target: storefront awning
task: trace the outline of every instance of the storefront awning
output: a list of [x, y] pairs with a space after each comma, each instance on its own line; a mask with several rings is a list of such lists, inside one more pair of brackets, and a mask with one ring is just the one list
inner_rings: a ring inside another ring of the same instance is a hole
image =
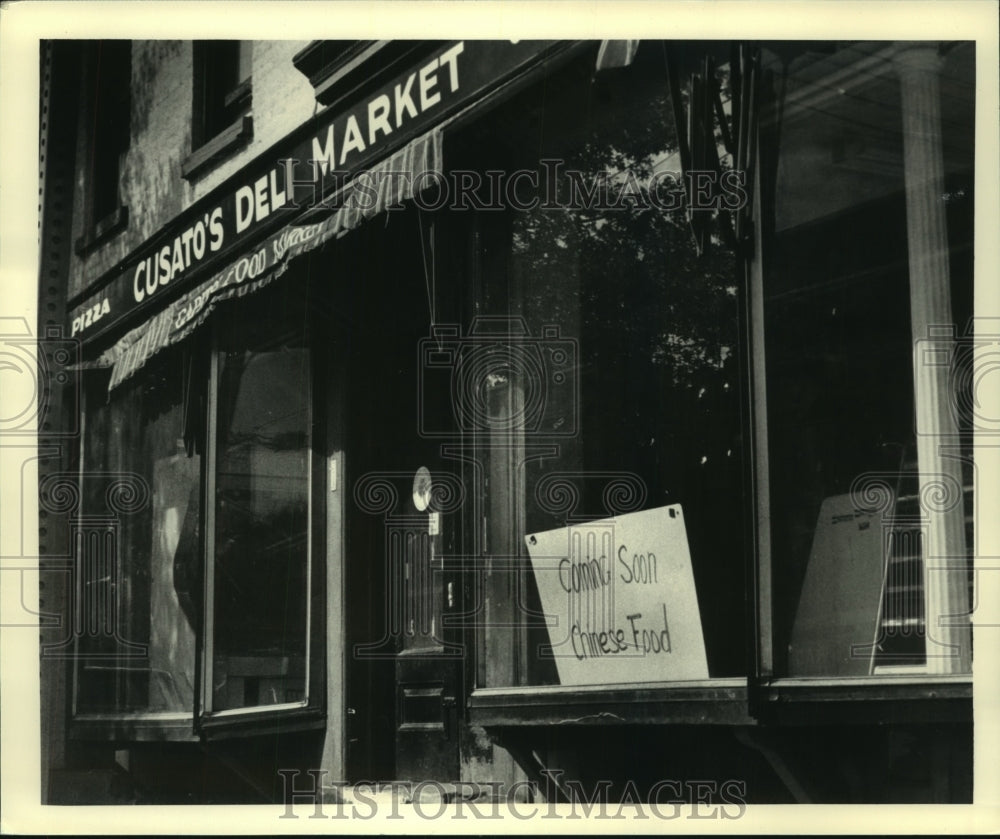
[[140, 369], [159, 351], [182, 340], [204, 323], [219, 302], [258, 291], [283, 275], [293, 260], [354, 229], [363, 221], [398, 206], [436, 181], [426, 174], [442, 172], [442, 131], [438, 128], [416, 139], [382, 162], [354, 178], [339, 197], [337, 209], [321, 220], [310, 224], [292, 224], [283, 228], [199, 285], [188, 291], [141, 325], [129, 332], [103, 354], [94, 366], [113, 367], [109, 390], [121, 385]]
[[[310, 224], [301, 218], [265, 238], [198, 285], [189, 290], [126, 334], [96, 360], [84, 363], [81, 367], [113, 367], [109, 391], [127, 381], [159, 351], [184, 339], [205, 322], [219, 302], [256, 292], [281, 277], [293, 260], [352, 230], [365, 220], [402, 204], [424, 189], [437, 185], [436, 174], [443, 172], [442, 149], [443, 129], [476, 107], [476, 98], [470, 97], [468, 105], [378, 164], [358, 174], [335, 198], [335, 208], [321, 219]], [[599, 46], [595, 70], [629, 66], [635, 56], [639, 41], [603, 41]], [[534, 56], [539, 48], [525, 45], [525, 55]]]

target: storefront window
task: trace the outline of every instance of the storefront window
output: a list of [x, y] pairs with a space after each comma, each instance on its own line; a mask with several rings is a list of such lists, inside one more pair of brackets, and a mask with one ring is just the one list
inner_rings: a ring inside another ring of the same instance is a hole
[[309, 358], [300, 321], [298, 327], [276, 310], [266, 319], [244, 312], [224, 318], [217, 361], [216, 441], [214, 483], [214, 549], [212, 553], [211, 711], [302, 702], [306, 697], [309, 597], [309, 462], [311, 426]]
[[967, 417], [947, 407], [961, 404], [956, 367], [936, 377], [923, 348], [945, 336], [945, 356], [953, 356], [972, 316], [972, 254], [974, 51], [968, 43], [940, 51], [937, 45], [818, 44], [808, 50], [778, 46], [764, 51], [775, 99], [762, 115], [761, 155], [763, 347], [757, 362], [759, 404], [765, 402], [767, 464], [764, 501], [768, 505], [770, 593], [772, 672], [787, 676], [863, 676], [968, 671], [971, 641], [969, 627], [972, 475]]
[[76, 712], [86, 714], [192, 712], [194, 704], [195, 628], [198, 624], [200, 573], [200, 455], [187, 452], [184, 437], [184, 404], [182, 364], [178, 353], [153, 366], [142, 383], [135, 382], [108, 396], [106, 374], [87, 374], [85, 439], [83, 449], [82, 514], [75, 536], [80, 556], [77, 603], [78, 644]]
[[484, 269], [484, 310], [476, 341], [489, 341], [485, 333], [509, 331], [510, 369], [485, 374], [483, 409], [489, 413], [487, 547], [492, 567], [487, 582], [485, 686], [609, 684], [678, 681], [744, 674], [742, 438], [740, 430], [738, 304], [733, 253], [722, 243], [717, 212], [706, 208], [712, 232], [706, 253], [698, 256], [687, 211], [663, 44], [643, 41], [631, 66], [593, 73], [593, 65], [576, 64], [494, 116], [483, 142], [506, 173], [525, 171], [519, 206], [482, 221], [481, 246], [494, 262]]
[[[82, 514], [72, 523], [79, 564], [75, 620], [77, 643], [76, 714], [110, 717], [232, 712], [260, 707], [305, 706], [308, 699], [311, 610], [309, 526], [312, 430], [310, 366], [302, 298], [288, 287], [255, 301], [223, 307], [207, 334], [165, 352], [125, 385], [108, 393], [108, 373], [88, 373], [82, 477]], [[202, 674], [196, 674], [196, 659], [204, 661]], [[216, 348], [210, 364], [208, 348], [213, 341]], [[202, 528], [203, 505], [209, 518]]]

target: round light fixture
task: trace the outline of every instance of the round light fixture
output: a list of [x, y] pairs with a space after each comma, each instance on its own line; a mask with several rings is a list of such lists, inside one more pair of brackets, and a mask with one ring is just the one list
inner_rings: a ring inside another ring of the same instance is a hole
[[430, 471], [425, 467], [421, 466], [417, 470], [414, 477], [412, 495], [414, 505], [419, 512], [425, 512], [430, 504], [432, 488], [432, 481]]

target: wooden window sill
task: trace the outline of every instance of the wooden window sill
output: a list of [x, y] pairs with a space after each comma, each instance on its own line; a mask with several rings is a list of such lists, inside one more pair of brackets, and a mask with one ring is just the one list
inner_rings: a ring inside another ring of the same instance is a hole
[[[132, 742], [157, 741], [186, 742], [199, 742], [204, 738], [195, 731], [194, 719], [190, 713], [149, 713], [136, 712], [113, 714], [79, 714], [69, 720], [70, 738], [77, 740]], [[201, 722], [204, 736], [222, 739], [226, 738], [256, 736], [271, 733], [322, 729], [325, 725], [325, 715], [316, 707], [304, 707], [291, 710], [258, 711], [222, 719], [208, 717]]]
[[78, 255], [85, 255], [112, 238], [128, 226], [128, 207], [123, 205], [99, 220], [92, 227], [75, 241], [75, 250]]
[[926, 676], [918, 677], [873, 677], [862, 679], [781, 679], [758, 688], [757, 717], [750, 716], [746, 679], [711, 679], [707, 681], [605, 686], [549, 686], [475, 689], [469, 699], [470, 722], [486, 727], [642, 724], [651, 725], [777, 725], [878, 724], [893, 720], [915, 722], [963, 722], [972, 720], [972, 681], [970, 676]]
[[608, 686], [550, 686], [477, 689], [470, 696], [469, 709], [473, 724], [488, 726], [514, 725], [518, 726], [618, 724], [709, 724], [752, 725], [755, 721], [748, 715], [746, 684], [743, 678], [687, 682]]
[[193, 717], [189, 714], [154, 714], [133, 713], [113, 715], [78, 715], [69, 722], [70, 738], [77, 740], [95, 740], [141, 742], [147, 741], [196, 742], [200, 740], [194, 730]]
[[187, 180], [195, 179], [221, 160], [248, 144], [253, 136], [253, 121], [251, 115], [244, 115], [214, 137], [192, 152], [181, 164], [181, 174]]

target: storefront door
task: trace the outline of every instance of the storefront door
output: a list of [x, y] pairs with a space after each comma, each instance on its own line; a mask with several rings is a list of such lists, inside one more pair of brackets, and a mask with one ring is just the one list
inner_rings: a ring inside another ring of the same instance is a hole
[[410, 780], [434, 779], [453, 780], [458, 777], [457, 748], [458, 731], [457, 720], [461, 686], [458, 676], [461, 649], [449, 643], [444, 625], [450, 606], [453, 612], [458, 591], [458, 581], [450, 578], [445, 558], [454, 533], [450, 512], [434, 510], [447, 474], [435, 462], [420, 468], [415, 477], [413, 494], [406, 505], [412, 507], [412, 518], [392, 534], [392, 550], [398, 559], [396, 568], [400, 604], [401, 649], [396, 659], [396, 771], [400, 778]]
[[463, 492], [458, 478], [459, 462], [444, 459], [440, 442], [422, 426], [423, 408], [448, 397], [448, 393], [430, 393], [421, 370], [421, 349], [430, 332], [432, 318], [419, 238], [426, 234], [414, 212], [402, 212], [363, 231], [349, 261], [356, 279], [343, 288], [342, 310], [346, 319], [340, 363], [346, 365], [346, 465], [347, 763], [348, 779], [455, 780], [458, 776], [458, 717], [461, 699], [461, 650], [450, 637], [445, 615], [458, 610], [459, 584], [445, 569], [454, 553]]

